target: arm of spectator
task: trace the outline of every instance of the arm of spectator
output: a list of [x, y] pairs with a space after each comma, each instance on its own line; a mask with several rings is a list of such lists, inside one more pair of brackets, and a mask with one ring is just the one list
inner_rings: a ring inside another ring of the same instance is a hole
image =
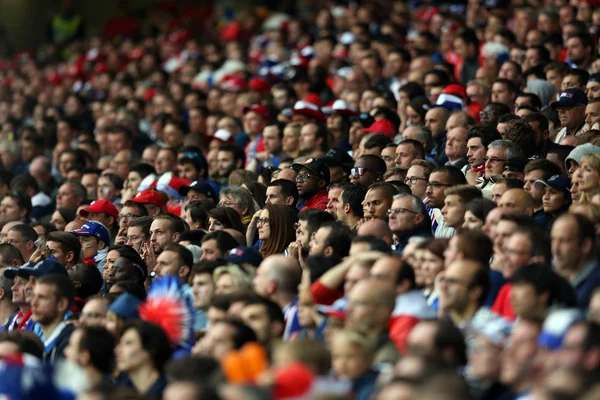
[[246, 233], [246, 241], [247, 245], [251, 247], [253, 243], [257, 228], [257, 221], [260, 216], [260, 214], [262, 210], [258, 210], [253, 216], [250, 223], [249, 224]]

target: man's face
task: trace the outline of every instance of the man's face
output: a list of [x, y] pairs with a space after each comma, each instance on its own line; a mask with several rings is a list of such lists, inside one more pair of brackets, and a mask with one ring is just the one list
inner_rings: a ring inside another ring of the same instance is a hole
[[481, 138], [475, 137], [477, 138], [472, 138], [468, 140], [467, 145], [467, 153], [468, 161], [471, 167], [472, 168], [477, 167], [484, 164], [483, 158], [484, 158], [486, 154], [486, 150], [481, 141]]
[[154, 165], [157, 175], [159, 176], [167, 172], [175, 171], [176, 160], [172, 152], [167, 150], [159, 150], [155, 162], [154, 160]]
[[56, 198], [57, 208], [63, 207], [76, 209], [79, 204], [80, 198], [76, 197], [75, 193], [73, 189], [70, 184], [63, 184], [59, 189], [58, 193]]
[[441, 107], [431, 109], [426, 113], [425, 118], [425, 126], [431, 130], [433, 138], [436, 138], [440, 136], [445, 132], [446, 120], [448, 118], [444, 118], [444, 111]]
[[181, 268], [182, 267], [179, 262], [179, 257], [176, 252], [170, 251], [164, 251], [158, 256], [156, 264], [155, 271], [159, 276], [180, 276]]
[[388, 223], [391, 230], [394, 234], [399, 235], [409, 232], [414, 229], [417, 224], [417, 210], [413, 209], [413, 206], [411, 198], [405, 197], [393, 201], [391, 208], [391, 212], [388, 218]]
[[85, 187], [88, 199], [92, 199], [92, 200], [97, 198], [97, 190], [99, 175], [95, 173], [87, 173], [82, 176], [81, 181], [82, 185]]
[[235, 346], [233, 339], [236, 330], [229, 324], [223, 322], [219, 322], [210, 326], [205, 336], [202, 338], [197, 346], [199, 346], [201, 355], [208, 356], [218, 361], [222, 360], [230, 351], [234, 350]]
[[272, 338], [271, 327], [271, 323], [265, 306], [261, 304], [252, 304], [246, 306], [242, 309], [241, 316], [242, 321], [251, 328], [256, 334], [259, 342], [265, 344], [269, 344]]
[[334, 218], [337, 218], [338, 210], [339, 205], [340, 207], [340, 200], [341, 202], [340, 196], [342, 191], [342, 187], [335, 187], [337, 188], [330, 189], [328, 193], [328, 197], [327, 212], [334, 216]]
[[232, 152], [228, 151], [218, 151], [218, 155], [217, 159], [218, 165], [218, 172], [220, 177], [228, 177], [231, 173], [233, 171], [238, 167], [234, 161], [234, 156]]
[[71, 335], [67, 346], [64, 350], [64, 354], [66, 359], [81, 367], [86, 366], [82, 364], [82, 359], [80, 356], [80, 343], [83, 336], [83, 332], [82, 329], [76, 329]]
[[495, 175], [502, 175], [504, 168], [506, 164], [505, 149], [489, 148], [486, 153], [487, 160], [485, 164], [486, 169], [485, 174], [488, 179]]
[[[596, 81], [588, 81], [587, 85], [586, 83], [586, 88], [587, 96], [589, 100], [594, 99], [600, 97], [600, 82]], [[592, 104], [594, 103], [589, 103]]]
[[14, 305], [20, 306], [28, 304], [26, 297], [26, 286], [29, 281], [25, 278], [16, 275], [13, 285], [11, 289], [13, 294], [12, 299]]
[[429, 182], [427, 187], [426, 192], [428, 199], [428, 206], [431, 208], [443, 208], [445, 196], [444, 192], [449, 185], [448, 177], [446, 172], [433, 172], [429, 177]]
[[585, 62], [589, 56], [589, 50], [586, 51], [586, 49], [581, 42], [580, 38], [576, 37], [571, 37], [566, 41], [567, 49], [567, 55], [573, 63], [578, 64]]
[[137, 226], [133, 227], [128, 227], [127, 232], [127, 236], [126, 245], [131, 246], [139, 253], [141, 253], [142, 246], [146, 239], [143, 231], [141, 227]]
[[297, 229], [296, 230], [296, 241], [301, 243], [300, 244], [302, 245], [303, 249], [308, 250], [309, 248], [309, 244], [311, 239], [311, 235], [308, 229], [308, 224], [306, 220], [299, 220]]
[[524, 181], [525, 183], [523, 189], [530, 194], [534, 201], [535, 206], [539, 208], [542, 204], [542, 198], [544, 194], [543, 190], [536, 187], [534, 184], [536, 180], [543, 180], [543, 170], [539, 169], [535, 170], [532, 170], [526, 173], [524, 177]]
[[378, 218], [382, 219], [386, 217], [387, 211], [391, 205], [392, 199], [386, 198], [382, 190], [375, 188], [376, 189], [371, 189], [366, 193], [365, 198], [362, 204], [365, 218]]
[[42, 284], [36, 284], [33, 293], [33, 298], [31, 303], [33, 320], [43, 325], [46, 325], [54, 321], [58, 318], [60, 311], [65, 312], [63, 311], [67, 308], [63, 306], [59, 311], [59, 300], [56, 294], [56, 290], [52, 285]]
[[267, 153], [273, 154], [278, 153], [281, 148], [281, 139], [279, 135], [279, 129], [276, 125], [271, 125], [264, 128], [263, 135], [264, 146]]
[[504, 104], [508, 106], [512, 106], [514, 102], [514, 95], [510, 92], [505, 84], [500, 82], [495, 82], [492, 87], [492, 102], [500, 103]]
[[321, 179], [311, 171], [303, 167], [298, 172], [296, 179], [296, 184], [298, 189], [299, 195], [307, 197], [312, 195], [318, 192], [320, 188], [319, 184], [321, 181]]
[[61, 248], [59, 243], [54, 241], [48, 241], [46, 244], [47, 249], [49, 254], [53, 256], [57, 259], [57, 261], [63, 265], [66, 265], [70, 262], [67, 260], [67, 256]]
[[331, 228], [319, 228], [313, 237], [309, 244], [309, 255], [314, 256], [318, 255], [323, 256], [328, 255], [326, 254], [327, 244], [327, 240], [329, 235], [331, 231]]
[[532, 250], [532, 245], [528, 235], [516, 232], [506, 239], [505, 239], [503, 244], [502, 253], [506, 261], [502, 272], [505, 279], [510, 279], [516, 270], [528, 264], [529, 262]]
[[375, 171], [372, 165], [364, 158], [360, 158], [355, 162], [354, 166], [350, 180], [352, 184], [358, 184], [366, 188], [367, 188], [381, 178], [382, 174], [386, 171]]
[[584, 347], [585, 338], [587, 334], [586, 327], [582, 324], [576, 324], [567, 331], [562, 344], [556, 355], [557, 361], [560, 367], [567, 368], [579, 368], [582, 366], [584, 357], [585, 356]]
[[258, 135], [263, 131], [265, 124], [264, 119], [257, 113], [253, 111], [249, 111], [244, 115], [244, 119], [243, 123], [245, 132], [252, 137], [256, 137]]
[[311, 152], [315, 150], [319, 149], [320, 143], [317, 139], [316, 134], [317, 130], [317, 126], [313, 124], [307, 124], [302, 127], [300, 134], [299, 145], [300, 151], [305, 152]]
[[444, 204], [442, 211], [446, 225], [455, 228], [462, 226], [465, 210], [464, 205], [461, 201], [459, 195], [449, 195], [445, 197]]
[[194, 299], [194, 308], [201, 310], [206, 310], [214, 294], [215, 287], [213, 282], [212, 277], [209, 273], [198, 273], [194, 275], [192, 282], [192, 291]]
[[401, 144], [396, 147], [395, 158], [394, 162], [396, 167], [403, 168], [409, 168], [412, 161], [417, 158], [414, 145], [409, 143], [407, 144]]
[[572, 218], [560, 218], [552, 224], [551, 235], [551, 247], [555, 265], [559, 271], [568, 271], [579, 266], [581, 262], [587, 255], [581, 254], [582, 250], [578, 238], [577, 228]]
[[197, 181], [199, 177], [198, 171], [193, 163], [189, 162], [183, 163], [178, 163], [177, 168], [179, 178], [180, 177], [186, 179], [191, 182]]
[[513, 221], [503, 220], [499, 220], [496, 225], [494, 241], [494, 252], [499, 254], [503, 254], [504, 246], [506, 241], [514, 234], [518, 227]]
[[529, 374], [530, 374], [531, 362], [537, 350], [537, 339], [539, 332], [537, 326], [527, 321], [521, 321], [516, 323], [512, 330], [510, 338], [503, 354], [502, 365], [500, 376], [501, 382], [509, 386], [515, 384]]
[[423, 167], [418, 165], [413, 165], [415, 166], [411, 166], [407, 172], [405, 182], [411, 190], [412, 194], [422, 199], [426, 198], [427, 183], [427, 179], [425, 175], [425, 171]]
[[32, 241], [25, 241], [17, 231], [12, 230], [7, 233], [7, 242], [17, 248], [21, 253], [24, 259], [27, 260], [31, 255], [33, 253], [34, 245]]
[[13, 197], [5, 196], [0, 203], [0, 222], [3, 223], [22, 220], [22, 216], [17, 202]]
[[217, 246], [217, 241], [213, 239], [209, 240], [203, 242], [201, 246], [202, 253], [201, 260], [213, 261], [223, 256], [221, 252]]
[[282, 194], [281, 191], [281, 187], [279, 186], [269, 186], [266, 190], [266, 199], [265, 203], [268, 204], [286, 204], [285, 199]]
[[457, 261], [449, 265], [444, 274], [440, 287], [440, 305], [443, 305], [444, 309], [460, 312], [464, 311], [470, 302], [469, 294], [472, 281], [476, 271], [472, 266], [468, 265], [461, 261]]
[[153, 221], [150, 228], [150, 243], [153, 247], [156, 254], [160, 254], [165, 246], [169, 244], [176, 243], [178, 239], [178, 235], [172, 230], [172, 226], [171, 221], [164, 219], [159, 219]]
[[467, 155], [466, 129], [458, 127], [460, 128], [455, 128], [447, 133], [447, 140], [446, 144], [445, 149], [446, 154], [450, 160], [457, 160]]
[[[595, 103], [590, 103], [586, 106], [585, 113], [585, 121], [590, 128], [595, 124], [600, 122], [600, 102], [593, 102]], [[598, 87], [600, 92], [600, 82], [595, 82]], [[596, 95], [600, 97], [600, 93]]]
[[570, 129], [574, 129], [583, 123], [585, 119], [585, 107], [581, 106], [577, 106], [573, 107], [563, 107], [557, 109], [560, 122], [562, 127], [567, 127]]

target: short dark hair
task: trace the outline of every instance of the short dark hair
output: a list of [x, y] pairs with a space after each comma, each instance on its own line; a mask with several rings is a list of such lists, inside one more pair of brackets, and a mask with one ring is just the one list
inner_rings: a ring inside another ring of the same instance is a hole
[[522, 150], [525, 157], [530, 157], [535, 153], [537, 146], [537, 134], [531, 125], [527, 122], [520, 119], [516, 119], [518, 120], [508, 121], [503, 139], [510, 140]]
[[548, 303], [545, 305], [548, 307], [554, 304], [564, 307], [577, 307], [577, 300], [574, 290], [569, 282], [552, 270], [550, 266], [546, 264], [541, 264], [532, 264], [520, 267], [513, 274], [510, 281], [513, 285], [523, 283], [532, 285], [537, 294], [548, 293]]
[[92, 296], [99, 293], [103, 285], [103, 279], [102, 275], [98, 269], [95, 264], [79, 263], [74, 266], [82, 269], [82, 277], [81, 281], [77, 281], [81, 284], [76, 290], [77, 297], [83, 299], [87, 299]]
[[479, 287], [481, 288], [482, 293], [478, 300], [479, 307], [480, 305], [481, 307], [484, 303], [490, 290], [489, 266], [487, 266], [487, 261], [485, 264], [477, 263], [478, 265], [477, 271], [476, 271], [472, 281], [470, 284], [470, 288]]
[[162, 219], [170, 221], [172, 229], [176, 232], [179, 233], [185, 232], [187, 225], [184, 220], [174, 214], [170, 213], [162, 213], [153, 218], [155, 219], [154, 220]]
[[483, 146], [487, 149], [490, 143], [496, 140], [502, 139], [501, 135], [500, 135], [495, 126], [485, 125], [480, 126], [476, 126], [468, 130], [466, 137], [467, 141], [473, 138], [480, 138]]
[[284, 198], [290, 196], [294, 199], [292, 206], [296, 207], [299, 197], [299, 195], [297, 187], [295, 183], [289, 180], [285, 179], [277, 179], [268, 183], [268, 187], [280, 187], [281, 193]]
[[342, 258], [347, 256], [349, 252], [353, 235], [352, 232], [348, 226], [338, 221], [324, 223], [319, 229], [327, 228], [331, 229], [324, 243], [324, 248], [331, 246], [334, 250], [334, 253]]
[[123, 204], [123, 207], [131, 207], [136, 209], [137, 210], [140, 217], [148, 216], [148, 212], [146, 208], [143, 204], [132, 201], [128, 201]]
[[180, 242], [187, 241], [191, 242], [189, 243], [191, 244], [200, 245], [204, 236], [208, 233], [202, 230], [188, 230], [190, 231], [183, 232], [180, 236]]
[[215, 260], [203, 260], [193, 265], [192, 269], [190, 273], [190, 281], [194, 275], [199, 274], [208, 274], [212, 277], [215, 270], [219, 267], [227, 265], [227, 261], [223, 259], [219, 259]]
[[0, 255], [6, 264], [8, 264], [3, 267], [13, 267], [12, 262], [18, 259], [20, 267], [24, 262], [23, 257], [19, 249], [12, 245], [8, 243], [0, 243]]
[[156, 171], [152, 165], [144, 163], [139, 163], [131, 168], [129, 172], [135, 172], [139, 174], [142, 179], [143, 179], [150, 175], [155, 174], [156, 174]]
[[532, 216], [522, 214], [517, 212], [511, 212], [513, 213], [504, 214], [500, 217], [500, 221], [507, 221], [515, 223], [519, 228], [524, 229], [534, 229], [536, 226], [535, 221]]
[[579, 84], [580, 87], [584, 87], [587, 83], [589, 79], [590, 75], [587, 71], [579, 68], [572, 68], [564, 75], [566, 76], [570, 75], [575, 76], [577, 77]]
[[525, 166], [524, 171], [525, 174], [535, 170], [542, 170], [543, 174], [543, 180], [546, 181], [551, 177], [555, 175], [561, 175], [562, 172], [559, 166], [553, 162], [545, 158], [540, 158], [533, 160], [529, 161]]
[[357, 217], [363, 218], [364, 214], [364, 210], [362, 206], [366, 193], [366, 189], [361, 185], [347, 184], [343, 186], [341, 207], [346, 204], [350, 205], [353, 214]]
[[455, 359], [455, 365], [451, 365], [451, 367], [463, 366], [467, 364], [466, 345], [465, 338], [461, 330], [449, 319], [443, 319], [435, 322], [439, 328], [434, 336], [435, 347], [438, 351], [437, 354], [442, 354], [445, 350], [449, 348], [451, 349]]
[[90, 356], [90, 363], [99, 371], [104, 375], [108, 375], [113, 372], [114, 362], [114, 350], [116, 345], [114, 335], [102, 326], [90, 326], [80, 325], [77, 329], [81, 330], [82, 334], [79, 344], [79, 349], [87, 351]]
[[392, 140], [388, 136], [381, 134], [374, 134], [368, 138], [364, 144], [364, 148], [367, 149], [372, 149], [376, 147], [379, 148], [380, 153], [385, 147], [386, 147], [392, 143]]
[[401, 262], [400, 268], [398, 271], [396, 278], [396, 285], [399, 285], [406, 281], [408, 281], [410, 285], [410, 289], [414, 289], [416, 285], [414, 269], [409, 264], [405, 262]]
[[77, 237], [70, 232], [56, 231], [48, 234], [46, 238], [46, 242], [49, 242], [53, 241], [58, 243], [63, 253], [73, 252], [74, 256], [73, 259], [78, 261], [82, 249], [81, 245]]
[[181, 267], [187, 266], [191, 270], [194, 264], [193, 259], [193, 254], [186, 247], [179, 244], [172, 243], [167, 245], [162, 251], [171, 251], [177, 254], [179, 259], [179, 263]]
[[298, 221], [307, 221], [307, 228], [309, 236], [318, 230], [323, 224], [327, 222], [334, 221], [334, 217], [326, 211], [317, 209], [310, 209], [302, 211], [298, 214]]
[[489, 237], [481, 231], [464, 229], [464, 230], [459, 231], [455, 237], [458, 242], [459, 249], [463, 254], [465, 259], [476, 261], [484, 265], [489, 263], [489, 261], [493, 254], [493, 243]]
[[463, 185], [467, 183], [465, 176], [460, 169], [452, 166], [440, 166], [433, 170], [432, 173], [443, 173], [447, 174], [448, 178], [448, 184], [452, 186], [457, 185]]
[[425, 151], [422, 143], [419, 141], [412, 139], [404, 139], [397, 144], [399, 145], [397, 146], [410, 144], [414, 147], [417, 158], [423, 159], [425, 155]]
[[75, 288], [70, 278], [66, 276], [55, 274], [48, 274], [50, 275], [45, 275], [37, 279], [36, 283], [54, 286], [57, 298], [63, 298], [67, 299], [69, 305], [73, 304], [76, 294]]
[[142, 348], [150, 354], [153, 366], [161, 373], [162, 373], [166, 364], [172, 356], [172, 350], [169, 340], [164, 330], [159, 326], [155, 324], [141, 320], [133, 320], [127, 322], [123, 328], [121, 336], [123, 336], [130, 328], [136, 331], [140, 338]]
[[280, 322], [283, 324], [285, 324], [284, 314], [281, 308], [278, 304], [271, 300], [261, 296], [256, 295], [248, 298], [245, 302], [245, 306], [254, 305], [260, 305], [264, 306], [271, 322]]
[[253, 329], [252, 329], [242, 322], [238, 320], [229, 318], [219, 322], [228, 325], [236, 330], [233, 336], [234, 349], [239, 350], [247, 343], [254, 342], [258, 341], [256, 335]]
[[503, 78], [499, 78], [495, 80], [494, 83], [500, 83], [505, 85], [508, 91], [512, 92], [511, 93], [516, 95], [518, 92], [518, 90], [514, 83], [511, 80]]
[[242, 161], [242, 166], [245, 165], [246, 159], [246, 155], [244, 151], [239, 145], [225, 143], [227, 144], [223, 144], [219, 147], [219, 151], [231, 152], [233, 156], [234, 160], [234, 164], [238, 161]]
[[150, 229], [152, 222], [154, 219], [152, 217], [148, 216], [144, 216], [140, 217], [137, 217], [132, 219], [129, 223], [128, 228], [135, 227], [140, 227], [144, 235], [144, 239], [148, 239], [150, 236]]
[[20, 210], [24, 209], [26, 210], [25, 219], [27, 220], [31, 217], [32, 206], [31, 199], [28, 195], [14, 191], [13, 191], [6, 194], [4, 198], [9, 197], [15, 200]]
[[533, 112], [535, 113], [530, 113], [522, 117], [523, 120], [528, 123], [537, 122], [540, 130], [542, 132], [547, 131], [549, 128], [549, 123], [547, 118], [540, 112]]
[[214, 231], [205, 235], [202, 241], [204, 243], [210, 240], [215, 240], [218, 249], [219, 249], [223, 256], [226, 256], [227, 252], [239, 245], [238, 241], [234, 238], [228, 233], [224, 231]]
[[36, 241], [38, 237], [37, 233], [31, 226], [24, 224], [17, 224], [10, 228], [9, 231], [14, 231], [18, 233], [24, 241]]
[[11, 331], [5, 331], [0, 334], [0, 342], [9, 342], [15, 344], [18, 348], [20, 353], [32, 355], [40, 360], [42, 360], [44, 353], [44, 346], [39, 337], [30, 331], [22, 330], [15, 330]]

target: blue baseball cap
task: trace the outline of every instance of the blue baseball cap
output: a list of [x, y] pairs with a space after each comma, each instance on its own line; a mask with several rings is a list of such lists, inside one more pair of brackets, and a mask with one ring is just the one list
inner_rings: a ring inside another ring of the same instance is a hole
[[253, 248], [249, 247], [238, 247], [231, 250], [228, 255], [226, 259], [230, 262], [238, 265], [246, 263], [258, 267], [263, 260], [262, 256], [259, 251]]
[[123, 292], [108, 308], [107, 311], [111, 311], [118, 315], [125, 320], [127, 320], [139, 318], [138, 308], [142, 302], [140, 299], [127, 292]]
[[71, 231], [74, 235], [79, 236], [94, 236], [100, 241], [106, 244], [106, 245], [110, 245], [110, 235], [107, 229], [103, 224], [96, 222], [90, 221], [83, 225], [81, 228]]
[[4, 276], [9, 279], [13, 279], [18, 276], [28, 279], [31, 275], [37, 278], [47, 275], [54, 274], [68, 276], [66, 268], [56, 260], [51, 259], [47, 259], [43, 260], [36, 264], [28, 263], [24, 264], [21, 268], [8, 268], [4, 270]]
[[533, 183], [538, 189], [542, 189], [545, 186], [550, 187], [554, 189], [570, 192], [571, 184], [571, 180], [569, 177], [565, 176], [554, 175], [546, 181], [541, 180], [537, 180]]
[[581, 89], [575, 88], [567, 89], [560, 94], [558, 101], [551, 103], [551, 108], [563, 108], [581, 106], [586, 106], [588, 103], [588, 99], [585, 93]]
[[179, 194], [186, 197], [189, 191], [195, 191], [199, 193], [204, 194], [208, 199], [212, 199], [216, 203], [218, 203], [218, 198], [217, 194], [215, 190], [209, 183], [202, 181], [195, 181], [188, 186], [182, 186], [179, 190]]

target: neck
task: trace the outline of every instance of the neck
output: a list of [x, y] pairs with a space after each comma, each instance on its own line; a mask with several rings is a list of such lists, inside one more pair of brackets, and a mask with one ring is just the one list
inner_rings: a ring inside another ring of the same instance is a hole
[[462, 312], [455, 310], [450, 310], [449, 314], [455, 325], [457, 325], [472, 318], [476, 312], [479, 306], [473, 304], [469, 304]]
[[572, 281], [583, 269], [590, 260], [590, 257], [582, 257], [581, 261], [570, 271], [572, 271], [569, 275], [569, 279]]
[[63, 322], [62, 318], [57, 318], [57, 319], [46, 325], [41, 325], [40, 323], [41, 329], [47, 341], [61, 322]]
[[346, 223], [350, 228], [352, 228], [359, 222], [361, 218], [356, 216], [352, 214], [347, 214], [347, 218]]
[[572, 125], [568, 125], [566, 126], [568, 133], [572, 134], [576, 134], [575, 133], [579, 127], [583, 125], [583, 123], [577, 123], [579, 124]]
[[10, 317], [17, 309], [17, 307], [7, 301], [3, 301], [0, 305], [0, 324], [5, 325]]
[[103, 374], [101, 373], [95, 368], [91, 366], [84, 367], [84, 371], [91, 386], [94, 386], [101, 382], [103, 378]]
[[450, 163], [452, 163], [460, 160], [466, 156], [463, 156], [453, 157], [447, 154], [448, 159]]
[[20, 311], [24, 314], [26, 314], [31, 308], [29, 304], [27, 304], [19, 306]]
[[289, 157], [295, 159], [299, 156], [299, 150], [294, 150], [296, 151], [288, 151], [286, 152]]
[[138, 393], [143, 394], [147, 392], [149, 388], [153, 385], [160, 376], [159, 372], [149, 365], [144, 365], [138, 369], [129, 373], [128, 375], [132, 382]]
[[282, 310], [286, 307], [292, 302], [296, 295], [287, 293], [277, 293], [273, 296], [272, 300], [279, 305], [279, 306]]

